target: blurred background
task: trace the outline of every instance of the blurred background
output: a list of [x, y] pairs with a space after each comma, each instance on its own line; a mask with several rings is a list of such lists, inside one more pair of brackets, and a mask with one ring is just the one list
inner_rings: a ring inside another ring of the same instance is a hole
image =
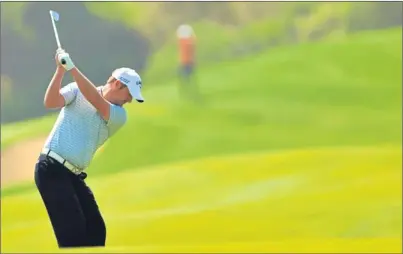
[[[108, 250], [115, 252], [144, 251], [293, 251], [324, 252], [328, 251], [401, 252], [402, 220], [401, 174], [402, 106], [402, 3], [396, 2], [50, 2], [1, 2], [1, 157], [2, 247], [5, 252], [39, 251], [54, 250], [56, 243], [42, 203], [33, 183], [33, 172], [37, 156], [59, 112], [43, 108], [43, 96], [55, 69], [54, 55], [57, 48], [49, 14], [51, 8], [61, 15], [57, 24], [61, 43], [85, 75], [97, 85], [103, 85], [114, 69], [124, 66], [136, 69], [142, 77], [145, 103], [128, 105], [129, 120], [126, 126], [99, 150], [88, 170], [88, 182], [95, 194], [108, 226]], [[66, 74], [63, 86], [73, 80]]]

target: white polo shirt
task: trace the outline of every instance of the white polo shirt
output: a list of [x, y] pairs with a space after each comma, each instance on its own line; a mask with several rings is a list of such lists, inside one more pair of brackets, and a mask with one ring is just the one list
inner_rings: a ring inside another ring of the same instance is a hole
[[[61, 89], [59, 93], [64, 97], [66, 104], [61, 110], [54, 126], [45, 143], [44, 148], [48, 148], [61, 156], [72, 164], [79, 168], [84, 169], [88, 167], [96, 151], [104, 142], [118, 131], [126, 122], [127, 117], [125, 109], [119, 105], [110, 104], [110, 120], [106, 122], [91, 103], [87, 101], [74, 81]], [[103, 87], [97, 87], [99, 93]]]

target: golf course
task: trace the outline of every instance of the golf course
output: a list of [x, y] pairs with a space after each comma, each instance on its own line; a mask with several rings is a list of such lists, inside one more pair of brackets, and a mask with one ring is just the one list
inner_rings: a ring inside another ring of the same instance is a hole
[[[121, 131], [104, 144], [87, 170], [88, 176], [86, 181], [93, 191], [104, 217], [107, 227], [107, 248], [85, 249], [86, 252], [188, 252], [264, 252], [401, 253], [402, 221], [402, 57], [402, 29], [398, 28], [355, 33], [344, 37], [277, 47], [229, 61], [224, 61], [198, 66], [197, 82], [201, 100], [195, 101], [179, 98], [177, 79], [166, 80], [161, 84], [147, 87], [147, 79], [143, 80], [145, 103], [127, 105], [128, 121]], [[39, 147], [26, 151], [34, 160], [32, 164], [14, 168], [17, 180], [2, 183], [1, 204], [1, 252], [79, 252], [84, 250], [58, 250], [49, 219], [33, 181], [35, 159], [57, 116], [56, 112], [48, 116], [23, 122], [2, 125], [1, 145], [2, 159], [2, 175], [15, 173], [3, 167], [3, 159], [18, 161], [18, 147], [26, 147], [27, 142], [37, 140]], [[2, 156], [13, 149], [7, 156]]]

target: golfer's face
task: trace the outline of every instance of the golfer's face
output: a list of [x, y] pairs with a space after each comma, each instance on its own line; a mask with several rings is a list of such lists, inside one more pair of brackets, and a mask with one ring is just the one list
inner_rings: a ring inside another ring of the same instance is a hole
[[126, 103], [130, 103], [132, 101], [132, 97], [127, 86], [123, 84], [118, 81], [120, 83], [117, 90], [116, 91], [116, 99], [119, 104], [122, 105]]
[[129, 90], [127, 86], [124, 86], [123, 91], [122, 98], [123, 96], [124, 103], [130, 103], [132, 101], [132, 97]]

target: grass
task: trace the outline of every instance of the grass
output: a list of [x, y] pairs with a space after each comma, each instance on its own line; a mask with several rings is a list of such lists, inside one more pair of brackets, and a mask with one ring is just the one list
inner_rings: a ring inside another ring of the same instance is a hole
[[[202, 66], [198, 69], [198, 82], [203, 100], [200, 104], [179, 99], [175, 80], [168, 81], [163, 86], [147, 88], [144, 93], [147, 103], [141, 105], [134, 103], [128, 106], [129, 116], [128, 124], [101, 149], [103, 154], [94, 161], [88, 170], [90, 174], [113, 173], [129, 168], [134, 169], [153, 164], [208, 156], [266, 149], [291, 149], [307, 147], [326, 146], [384, 144], [401, 144], [401, 66], [401, 29], [363, 33], [344, 40], [328, 41], [274, 49], [258, 55], [241, 58], [236, 61], [221, 62], [214, 65]], [[51, 116], [38, 121], [2, 126], [2, 148], [22, 139], [46, 133], [51, 127], [55, 118]], [[145, 87], [153, 85], [145, 83]]]
[[[285, 21], [279, 21], [268, 18], [248, 23], [242, 27], [232, 28], [213, 21], [202, 21], [191, 24], [197, 36], [197, 48], [196, 61], [198, 66], [210, 64], [220, 60], [235, 60], [241, 56], [245, 52], [252, 51], [247, 47], [257, 46], [257, 45], [267, 49], [269, 40], [273, 38], [281, 38], [286, 25]], [[148, 67], [143, 77], [157, 83], [163, 83], [168, 79], [174, 79], [177, 72], [178, 56], [176, 33], [173, 31], [161, 48], [152, 55], [148, 61]]]
[[[258, 55], [212, 65], [200, 66], [198, 80], [203, 100], [199, 103], [178, 99], [175, 80], [168, 80], [163, 86], [145, 89], [146, 103], [129, 105], [129, 120], [127, 125], [104, 146], [88, 171], [88, 181], [98, 200], [108, 226], [108, 247], [91, 251], [131, 252], [250, 251], [273, 252], [401, 252], [402, 213], [401, 130], [401, 29], [357, 34], [348, 38], [274, 49]], [[2, 192], [1, 235], [3, 252], [55, 252], [55, 241], [42, 202], [29, 182], [27, 187], [16, 187]], [[10, 145], [20, 138], [18, 132], [31, 137], [42, 133], [40, 126], [50, 128], [55, 118], [49, 117], [25, 126], [11, 125], [2, 129], [2, 144]]]
[[128, 168], [134, 169], [153, 164], [213, 155], [228, 154], [266, 149], [290, 149], [321, 146], [362, 145], [383, 144], [401, 144], [401, 53], [401, 30], [364, 34], [342, 41], [331, 41], [272, 50], [256, 56], [243, 58], [237, 61], [225, 62], [212, 66], [200, 67], [198, 78], [203, 100], [201, 104], [179, 101], [174, 81], [167, 82], [163, 87], [145, 91], [145, 96], [149, 98], [148, 104], [128, 106], [131, 116], [127, 125], [115, 138], [110, 140], [103, 150], [103, 154], [89, 168], [89, 173], [114, 172]]
[[[398, 252], [401, 247], [401, 198], [401, 146], [352, 146], [348, 147], [305, 149], [284, 151], [266, 151], [222, 157], [214, 157], [150, 167], [141, 170], [121, 172], [110, 176], [101, 176], [87, 180], [95, 193], [108, 226], [108, 248], [93, 251], [129, 252], [134, 251], [146, 252], [205, 251], [282, 252], [298, 251], [317, 252]], [[1, 239], [3, 252], [56, 252], [52, 230], [39, 196], [35, 191], [2, 199], [2, 232]], [[41, 243], [35, 236], [41, 235]]]
[[39, 118], [32, 119], [10, 124], [5, 124], [1, 126], [1, 133], [2, 131], [1, 140], [1, 149], [3, 151], [14, 144], [19, 143], [17, 142], [23, 141], [32, 137], [48, 135], [52, 128], [57, 116], [53, 114], [52, 115]]

